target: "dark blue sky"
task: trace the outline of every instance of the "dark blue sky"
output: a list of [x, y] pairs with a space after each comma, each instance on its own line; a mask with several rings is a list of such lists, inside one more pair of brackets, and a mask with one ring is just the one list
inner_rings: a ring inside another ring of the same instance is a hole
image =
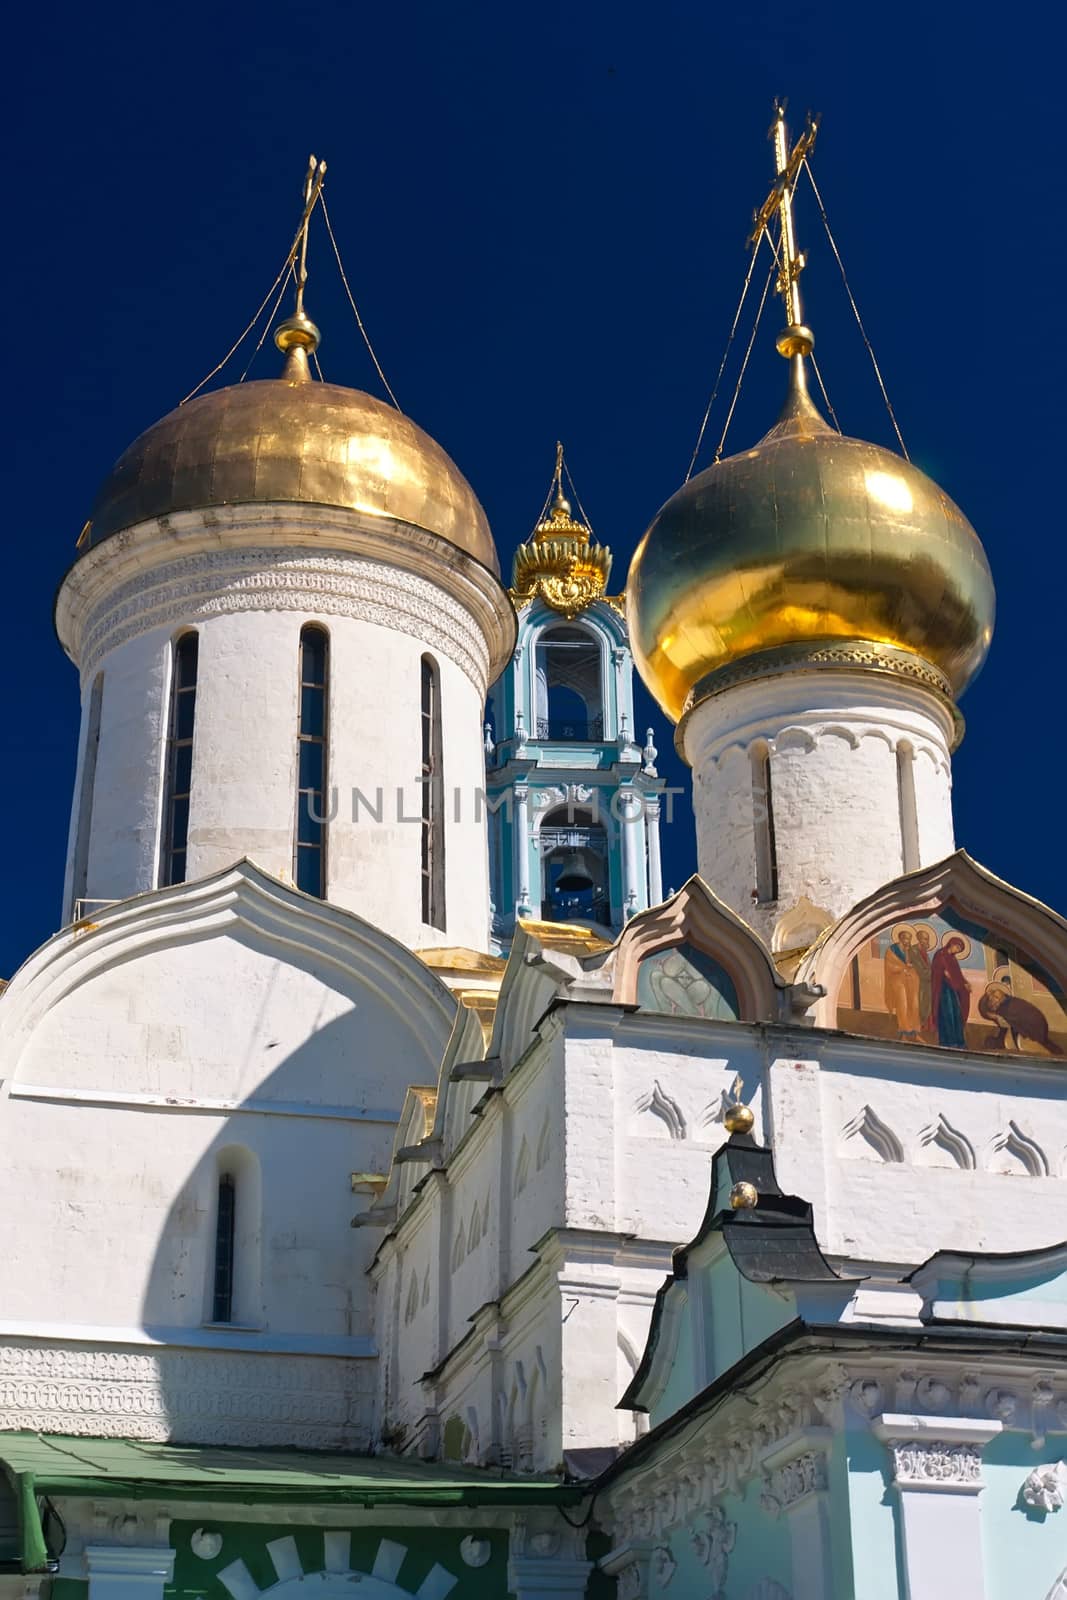
[[[22, 7], [7, 36], [9, 260], [7, 388], [12, 409], [6, 488], [9, 621], [4, 633], [2, 836], [8, 838], [0, 976], [57, 928], [78, 716], [76, 676], [52, 635], [50, 605], [99, 481], [128, 442], [178, 401], [224, 353], [263, 295], [287, 247], [308, 150], [328, 158], [330, 211], [362, 311], [401, 405], [452, 453], [486, 506], [505, 564], [541, 506], [559, 435], [596, 533], [616, 551], [615, 586], [646, 523], [683, 477], [744, 274], [746, 223], [769, 183], [768, 123], [775, 94], [823, 113], [815, 170], [912, 456], [962, 505], [984, 539], [999, 591], [999, 623], [988, 667], [963, 703], [970, 731], [955, 764], [958, 837], [982, 863], [1057, 907], [1067, 905], [1060, 827], [1063, 528], [1060, 482], [1064, 312], [1053, 291], [1063, 260], [1060, 50], [1042, 31], [1047, 8], [733, 6], [691, 3], [492, 4]], [[798, 223], [812, 260], [804, 284], [824, 375], [845, 431], [891, 443], [888, 421], [810, 201]], [[314, 245], [308, 306], [323, 330], [326, 377], [378, 391], [321, 240]], [[784, 375], [773, 349], [776, 310], [758, 347], [730, 438], [735, 449], [764, 432], [778, 408]], [[667, 876], [678, 883], [693, 866], [692, 828], [684, 811], [669, 840]], [[671, 739], [660, 715], [652, 718], [664, 752]]]

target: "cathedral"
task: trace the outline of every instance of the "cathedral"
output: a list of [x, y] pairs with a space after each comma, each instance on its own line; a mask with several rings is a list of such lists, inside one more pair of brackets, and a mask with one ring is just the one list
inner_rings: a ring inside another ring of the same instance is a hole
[[[311, 166], [292, 263], [297, 305], [275, 331], [276, 375], [198, 394], [146, 430], [103, 479], [55, 601], [55, 631], [80, 678], [82, 714], [60, 927], [0, 992], [3, 1278], [0, 1324], [0, 1600], [560, 1600], [1067, 1600], [1067, 921], [969, 857], [953, 835], [952, 758], [965, 730], [958, 703], [990, 649], [995, 589], [980, 539], [962, 511], [902, 454], [839, 433], [813, 398], [813, 335], [802, 316], [793, 201], [815, 129], [791, 145], [777, 113], [773, 186], [755, 225], [777, 261], [782, 392], [767, 397], [767, 433], [669, 493], [621, 576], [588, 524], [559, 455], [545, 506], [506, 576], [476, 491], [440, 446], [393, 405], [315, 377], [319, 333], [304, 306], [307, 230], [325, 170]], [[661, 708], [692, 776], [697, 875], [665, 894], [660, 830], [674, 800], [634, 706], [635, 671]]]

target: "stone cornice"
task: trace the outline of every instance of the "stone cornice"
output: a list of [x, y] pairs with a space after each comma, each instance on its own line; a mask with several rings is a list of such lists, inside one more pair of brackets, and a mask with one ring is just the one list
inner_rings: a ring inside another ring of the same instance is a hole
[[[913, 1440], [934, 1434], [939, 1441], [964, 1447], [1003, 1428], [1024, 1433], [1040, 1448], [1050, 1433], [1067, 1432], [1067, 1372], [1058, 1353], [1042, 1363], [1032, 1354], [1007, 1352], [970, 1340], [967, 1347], [954, 1350], [823, 1351], [803, 1347], [779, 1352], [777, 1360], [694, 1411], [654, 1447], [655, 1433], [642, 1442], [635, 1466], [611, 1468], [597, 1498], [617, 1545], [658, 1539], [712, 1506], [723, 1493], [740, 1493], [751, 1480], [762, 1477], [764, 1492], [782, 1503], [773, 1482], [774, 1469], [809, 1452], [817, 1458], [822, 1428], [869, 1427], [886, 1414], [905, 1418]], [[792, 1471], [788, 1480], [808, 1494], [821, 1482], [823, 1466], [814, 1458], [809, 1469]]]
[[87, 678], [110, 648], [147, 630], [220, 613], [253, 610], [293, 610], [328, 615], [350, 615], [420, 637], [456, 662], [483, 692], [505, 666], [514, 644], [516, 622], [511, 604], [497, 578], [473, 558], [431, 533], [399, 522], [335, 508], [260, 505], [221, 507], [209, 512], [185, 512], [143, 523], [109, 538], [83, 556], [66, 575], [57, 594], [55, 620], [61, 643]]

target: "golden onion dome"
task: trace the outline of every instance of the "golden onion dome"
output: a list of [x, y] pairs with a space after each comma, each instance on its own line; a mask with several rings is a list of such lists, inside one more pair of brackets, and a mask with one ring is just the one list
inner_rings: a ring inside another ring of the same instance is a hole
[[[688, 482], [661, 509], [644, 535], [629, 571], [626, 608], [635, 662], [648, 688], [671, 719], [718, 686], [709, 676], [744, 660], [753, 675], [761, 666], [750, 659], [760, 652], [778, 652], [777, 663], [808, 659], [867, 660], [920, 671], [926, 662], [938, 670], [928, 677], [957, 696], [974, 677], [988, 652], [994, 622], [994, 589], [985, 553], [973, 528], [950, 498], [919, 469], [889, 450], [831, 431], [806, 391], [803, 357], [793, 355], [790, 397], [776, 426], [754, 448], [717, 463]], [[841, 650], [846, 641], [863, 641], [874, 650]], [[819, 646], [837, 646], [828, 659]]]
[[[487, 518], [470, 485], [443, 449], [404, 414], [368, 394], [334, 384], [306, 381], [294, 348], [281, 378], [236, 384], [186, 402], [143, 433], [118, 460], [99, 493], [79, 547], [83, 551], [135, 523], [176, 512], [245, 503], [297, 503], [344, 508], [409, 523], [443, 537], [499, 575], [499, 562]], [[279, 347], [290, 349], [283, 336], [291, 325], [279, 329]]]

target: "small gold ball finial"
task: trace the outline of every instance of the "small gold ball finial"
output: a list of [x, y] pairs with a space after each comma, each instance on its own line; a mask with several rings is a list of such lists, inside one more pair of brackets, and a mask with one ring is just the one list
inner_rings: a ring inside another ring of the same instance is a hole
[[776, 347], [779, 354], [786, 358], [791, 358], [796, 356], [807, 357], [814, 351], [815, 339], [812, 330], [804, 324], [791, 323], [778, 334], [776, 341]]
[[735, 1103], [727, 1107], [723, 1115], [723, 1123], [728, 1134], [746, 1135], [752, 1131], [755, 1119], [752, 1109], [743, 1103]]
[[755, 1184], [742, 1180], [734, 1184], [730, 1192], [729, 1201], [731, 1208], [735, 1210], [754, 1209], [758, 1204], [759, 1196]]
[[280, 323], [274, 333], [274, 341], [278, 349], [286, 354], [293, 349], [302, 349], [310, 353], [320, 346], [320, 333], [318, 328], [303, 311], [298, 311], [294, 315]]

